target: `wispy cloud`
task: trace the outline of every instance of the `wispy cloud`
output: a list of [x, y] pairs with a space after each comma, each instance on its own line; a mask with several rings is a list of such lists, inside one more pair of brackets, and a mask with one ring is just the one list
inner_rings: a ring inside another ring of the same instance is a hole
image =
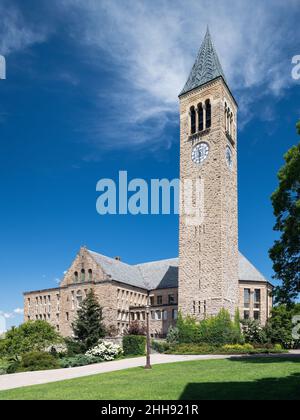
[[[0, 6], [0, 12], [5, 22], [0, 32], [0, 52], [23, 48], [34, 43], [43, 41], [59, 24], [64, 23], [64, 36], [69, 36], [77, 48], [82, 48], [82, 57], [99, 71], [105, 69], [113, 77], [105, 89], [100, 82], [92, 88], [95, 110], [79, 129], [85, 132], [87, 140], [94, 146], [108, 149], [129, 147], [142, 148], [168, 148], [175, 139], [170, 136], [168, 128], [178, 124], [178, 95], [186, 80], [204, 35], [207, 23], [209, 24], [228, 82], [240, 104], [241, 127], [245, 126], [256, 114], [252, 104], [269, 95], [276, 102], [293, 82], [290, 76], [290, 55], [300, 52], [295, 50], [299, 36], [299, 0], [273, 0], [271, 8], [269, 3], [255, 0], [250, 3], [245, 0], [216, 0], [212, 2], [208, 0], [153, 0], [149, 1], [123, 0], [52, 0], [51, 30], [42, 15], [38, 26], [26, 19], [16, 7]], [[81, 82], [75, 74], [62, 73], [60, 78], [76, 86]], [[111, 110], [117, 110], [117, 124], [114, 112], [102, 115], [104, 102]], [[45, 1], [41, 0], [39, 5], [46, 5]], [[267, 114], [272, 116], [272, 109]]]
[[11, 319], [17, 316], [23, 315], [24, 311], [22, 308], [17, 308], [10, 312], [8, 312], [0, 311], [0, 316], [3, 316], [6, 320]]

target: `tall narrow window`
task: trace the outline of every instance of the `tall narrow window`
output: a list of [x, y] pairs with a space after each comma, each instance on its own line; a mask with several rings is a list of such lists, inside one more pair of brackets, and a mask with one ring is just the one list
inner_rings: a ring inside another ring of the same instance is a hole
[[78, 281], [78, 274], [77, 270], [74, 274], [74, 283], [77, 283]]
[[227, 104], [225, 101], [225, 129], [226, 133], [228, 130], [228, 126], [227, 121], [228, 123], [227, 118]]
[[250, 289], [244, 289], [244, 308], [250, 308]]
[[212, 117], [211, 106], [210, 100], [206, 100], [205, 104], [206, 112], [206, 129], [210, 128], [211, 126], [211, 121]]
[[198, 129], [199, 131], [203, 131], [204, 129], [204, 112], [203, 108], [202, 103], [198, 105]]
[[92, 271], [90, 268], [88, 271], [88, 279], [91, 283], [92, 279]]
[[191, 134], [195, 134], [196, 130], [196, 112], [194, 107], [191, 107], [190, 111], [191, 119]]
[[81, 271], [81, 281], [84, 282], [85, 282], [85, 271], [83, 268]]

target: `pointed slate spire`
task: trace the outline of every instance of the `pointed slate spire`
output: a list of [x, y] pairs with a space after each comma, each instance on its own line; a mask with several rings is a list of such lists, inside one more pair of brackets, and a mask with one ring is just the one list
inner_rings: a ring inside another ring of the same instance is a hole
[[181, 95], [198, 87], [220, 76], [224, 79], [226, 84], [226, 79], [221, 65], [219, 60], [210, 35], [209, 29], [207, 26], [207, 31], [205, 37], [198, 54], [197, 58], [186, 83], [184, 88], [180, 94]]

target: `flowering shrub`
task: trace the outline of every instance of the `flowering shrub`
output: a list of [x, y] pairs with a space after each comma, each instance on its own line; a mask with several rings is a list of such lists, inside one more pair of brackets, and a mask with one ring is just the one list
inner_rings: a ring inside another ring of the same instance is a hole
[[104, 361], [110, 361], [122, 355], [123, 353], [122, 347], [116, 344], [106, 341], [99, 341], [99, 342], [96, 346], [85, 353], [86, 356], [91, 357], [95, 357], [100, 359]]

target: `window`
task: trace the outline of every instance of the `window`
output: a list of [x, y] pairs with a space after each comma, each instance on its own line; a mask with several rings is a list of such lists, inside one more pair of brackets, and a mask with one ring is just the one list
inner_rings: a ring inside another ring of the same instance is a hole
[[254, 319], [258, 321], [260, 321], [260, 311], [256, 311], [258, 310], [254, 311]]
[[153, 311], [151, 311], [151, 319], [154, 320], [155, 320], [155, 312]]
[[72, 310], [76, 309], [75, 308], [75, 302], [74, 291], [72, 291], [71, 294]]
[[77, 308], [80, 308], [82, 301], [82, 294], [80, 290], [78, 291], [77, 292], [77, 296], [76, 294], [77, 302]]
[[168, 301], [169, 305], [171, 305], [175, 303], [175, 299], [174, 294], [169, 294], [168, 297]]
[[88, 272], [88, 281], [91, 282], [93, 277], [93, 274], [91, 269], [89, 269]]
[[74, 276], [74, 283], [78, 283], [78, 273], [79, 272], [75, 271]]
[[157, 303], [158, 305], [162, 305], [162, 296], [157, 296]]
[[66, 312], [66, 320], [69, 321], [69, 314], [70, 313]]
[[206, 112], [206, 129], [210, 128], [211, 126], [211, 117], [212, 119], [211, 112], [211, 105], [210, 100], [206, 100], [205, 104]]
[[198, 304], [198, 312], [200, 315], [201, 311], [201, 301], [199, 301]]
[[[250, 289], [244, 289], [244, 308], [250, 308]], [[245, 319], [247, 319], [246, 317]]]
[[178, 310], [174, 309], [172, 311], [172, 318], [173, 320], [177, 320], [178, 316]]
[[191, 134], [195, 134], [196, 130], [196, 112], [194, 107], [193, 106], [190, 110], [191, 122]]
[[248, 311], [244, 311], [244, 318], [245, 320], [250, 318], [250, 312]]
[[161, 311], [156, 311], [156, 318], [157, 320], [161, 320], [162, 316], [162, 315]]
[[154, 304], [154, 296], [151, 296], [150, 299], [150, 305], [153, 306]]
[[167, 320], [168, 318], [168, 314], [167, 310], [164, 310], [163, 313], [163, 320]]
[[203, 131], [204, 129], [204, 112], [203, 108], [202, 103], [198, 105], [198, 129], [199, 131]]
[[193, 301], [193, 312], [195, 315], [196, 311], [196, 301]]
[[256, 309], [260, 309], [261, 297], [261, 290], [259, 289], [255, 289], [254, 296], [254, 308]]
[[81, 282], [85, 282], [85, 271], [83, 268], [81, 271]]

